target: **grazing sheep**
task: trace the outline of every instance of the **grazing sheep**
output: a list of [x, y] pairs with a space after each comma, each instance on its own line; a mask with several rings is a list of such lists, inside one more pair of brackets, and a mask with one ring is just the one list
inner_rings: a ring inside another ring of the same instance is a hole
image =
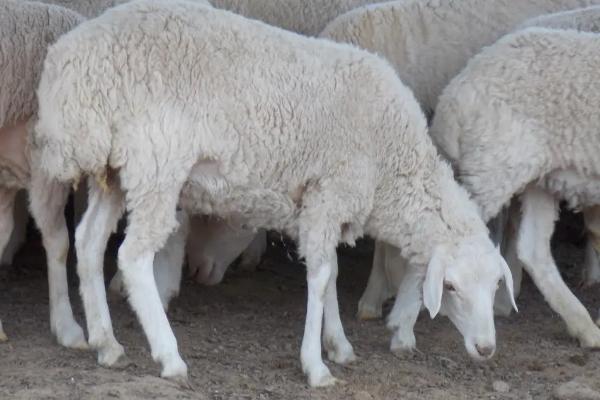
[[[491, 44], [529, 18], [543, 14], [596, 4], [600, 4], [600, 0], [539, 0], [525, 1], [503, 0], [484, 1], [478, 0], [402, 0], [358, 8], [340, 16], [329, 23], [320, 36], [339, 42], [352, 44], [383, 56], [394, 66], [402, 81], [413, 90], [417, 99], [427, 114], [432, 115], [441, 92], [448, 83], [481, 48]], [[359, 304], [357, 316], [362, 319], [381, 318], [383, 302], [388, 298], [390, 291], [384, 284], [385, 275], [371, 277]], [[388, 318], [388, 326], [405, 326], [411, 322], [398, 314], [406, 306], [398, 304]], [[509, 299], [500, 294], [497, 300], [497, 308], [501, 314], [508, 314], [512, 307]], [[501, 243], [505, 220], [501, 219], [496, 224], [497, 241]], [[397, 251], [379, 243], [376, 247], [376, 253]], [[394, 255], [376, 254], [374, 261], [394, 258]], [[509, 263], [515, 275], [520, 273], [519, 262]], [[386, 267], [374, 264], [372, 274], [382, 273]], [[516, 281], [515, 290], [520, 289]], [[507, 253], [507, 260], [513, 257]], [[402, 274], [392, 273], [400, 278]], [[506, 244], [507, 248], [511, 249], [511, 244]], [[390, 284], [398, 287], [398, 282]]]
[[489, 239], [487, 229], [465, 191], [454, 180], [449, 164], [440, 159], [427, 133], [426, 120], [413, 96], [383, 59], [353, 47], [305, 37], [227, 12], [186, 2], [152, 0], [127, 4], [110, 10], [70, 32], [49, 50], [38, 92], [41, 113], [35, 132], [36, 158], [51, 177], [70, 183], [85, 174], [109, 185], [105, 192], [99, 183], [92, 182], [90, 204], [76, 233], [82, 291], [88, 323], [90, 345], [99, 350], [100, 360], [110, 366], [123, 355], [123, 348], [114, 338], [103, 294], [101, 263], [97, 251], [107, 238], [97, 232], [110, 229], [126, 208], [129, 214], [126, 238], [118, 251], [119, 266], [132, 305], [148, 338], [154, 359], [162, 364], [162, 376], [186, 382], [187, 367], [179, 355], [177, 343], [162, 307], [152, 272], [152, 259], [177, 224], [175, 216], [177, 203], [190, 213], [243, 219], [249, 226], [280, 230], [296, 239], [307, 266], [308, 296], [306, 323], [301, 352], [302, 365], [311, 386], [329, 385], [335, 381], [321, 358], [321, 335], [330, 360], [343, 364], [356, 358], [340, 321], [335, 283], [337, 274], [336, 246], [340, 242], [353, 243], [363, 232], [402, 249], [402, 256], [410, 260], [412, 283], [407, 292], [423, 292], [423, 303], [433, 316], [446, 312], [463, 335], [468, 353], [476, 359], [488, 359], [496, 351], [492, 301], [501, 281], [505, 289], [512, 293], [512, 279], [508, 267]]
[[505, 37], [476, 56], [445, 90], [439, 101], [431, 131], [434, 140], [453, 162], [460, 180], [480, 207], [484, 220], [491, 218], [516, 195], [521, 195], [522, 214], [516, 247], [520, 260], [549, 304], [564, 320], [570, 333], [585, 347], [600, 347], [600, 331], [594, 324], [586, 310], [564, 283], [557, 269], [550, 250], [550, 240], [558, 214], [558, 199], [564, 199], [573, 210], [600, 205], [600, 162], [597, 156], [600, 146], [598, 131], [600, 120], [597, 110], [600, 105], [600, 35], [569, 30], [551, 30], [540, 28], [530, 28]]
[[67, 230], [61, 209], [57, 209], [57, 203], [68, 191], [41, 176], [33, 166], [30, 156], [27, 128], [37, 111], [37, 104], [35, 92], [48, 46], [64, 33], [76, 26], [83, 19], [77, 14], [64, 8], [37, 3], [12, 0], [3, 0], [0, 4], [0, 74], [2, 81], [0, 96], [0, 252], [4, 252], [14, 226], [13, 211], [18, 190], [26, 189], [30, 192], [31, 211], [41, 232], [47, 257], [50, 300], [50, 326], [60, 344], [68, 347], [83, 348], [86, 344], [82, 329], [75, 321], [69, 301], [66, 272], [66, 259], [69, 243]]

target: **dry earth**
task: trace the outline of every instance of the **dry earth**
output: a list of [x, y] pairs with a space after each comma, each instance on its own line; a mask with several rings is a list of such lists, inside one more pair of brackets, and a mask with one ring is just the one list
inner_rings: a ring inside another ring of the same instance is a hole
[[[347, 333], [360, 359], [349, 367], [331, 366], [332, 372], [346, 383], [332, 388], [316, 390], [308, 388], [299, 366], [299, 348], [305, 308], [304, 267], [293, 258], [293, 249], [275, 236], [271, 236], [268, 255], [256, 273], [232, 271], [221, 286], [207, 288], [188, 281], [184, 282], [180, 297], [173, 301], [169, 316], [179, 342], [181, 354], [188, 363], [194, 391], [183, 390], [159, 378], [159, 367], [152, 362], [142, 331], [125, 301], [112, 301], [111, 310], [116, 335], [133, 363], [122, 371], [98, 367], [93, 353], [60, 348], [54, 341], [49, 331], [47, 286], [41, 244], [34, 235], [12, 266], [4, 267], [0, 273], [0, 314], [10, 340], [0, 345], [0, 399], [357, 399], [551, 399], [561, 384], [572, 381], [567, 387], [588, 388], [588, 394], [568, 395], [562, 398], [595, 398], [600, 390], [600, 353], [584, 351], [569, 337], [561, 320], [549, 308], [528, 279], [518, 302], [521, 312], [511, 318], [497, 320], [498, 353], [490, 363], [480, 364], [470, 361], [458, 333], [447, 319], [430, 320], [426, 314], [421, 315], [416, 330], [420, 353], [397, 358], [387, 350], [390, 337], [382, 321], [360, 322], [354, 318], [355, 308], [369, 272], [372, 242], [362, 241], [356, 249], [341, 248], [339, 290], [342, 315]], [[561, 227], [561, 245], [555, 251], [570, 285], [576, 288], [580, 274], [581, 235], [576, 226]], [[597, 287], [575, 291], [595, 317], [600, 300]], [[74, 275], [71, 267], [71, 293], [78, 321], [84, 321]], [[115, 266], [108, 262], [108, 275]]]

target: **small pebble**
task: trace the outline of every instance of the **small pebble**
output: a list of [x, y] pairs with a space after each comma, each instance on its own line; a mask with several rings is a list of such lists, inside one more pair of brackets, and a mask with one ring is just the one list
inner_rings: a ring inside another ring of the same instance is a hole
[[354, 400], [373, 400], [373, 396], [372, 395], [365, 391], [359, 391], [354, 393]]
[[586, 385], [582, 383], [573, 380], [566, 383], [560, 385], [555, 389], [554, 393], [554, 397], [558, 400], [600, 400], [600, 393], [592, 389]]
[[492, 386], [494, 391], [500, 393], [506, 393], [510, 391], [510, 387], [508, 383], [500, 380], [497, 380], [493, 382]]

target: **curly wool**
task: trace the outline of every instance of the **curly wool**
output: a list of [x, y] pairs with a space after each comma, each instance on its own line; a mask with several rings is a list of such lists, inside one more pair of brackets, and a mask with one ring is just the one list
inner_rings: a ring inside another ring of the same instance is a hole
[[[78, 14], [60, 7], [14, 0], [0, 1], [0, 75], [2, 79], [0, 94], [0, 133], [4, 136], [0, 139], [5, 147], [11, 151], [18, 151], [18, 149], [12, 149], [10, 144], [19, 140], [3, 135], [17, 135], [10, 127], [28, 120], [37, 113], [37, 102], [35, 94], [48, 46], [57, 40], [61, 35], [80, 23], [82, 19]], [[0, 184], [5, 187], [16, 188], [25, 188], [29, 177], [26, 167], [15, 161], [16, 154], [0, 154]]]
[[[600, 175], [600, 138], [598, 134], [600, 97], [600, 35], [569, 30], [551, 30], [540, 28], [530, 28], [503, 38], [472, 59], [464, 70], [454, 79], [441, 96], [430, 133], [436, 142], [450, 157], [456, 165], [460, 179], [481, 207], [485, 218], [491, 218], [516, 194], [520, 193], [529, 182], [537, 182], [567, 199], [572, 207], [582, 207], [600, 198], [595, 191], [593, 177]], [[587, 180], [588, 185], [580, 185]]]
[[[143, 214], [146, 198], [179, 191], [172, 182], [187, 182], [180, 202], [195, 213], [225, 215], [235, 214], [248, 220], [250, 225], [287, 231], [293, 238], [299, 236], [298, 215], [314, 201], [322, 201], [327, 220], [334, 224], [330, 240], [339, 241], [343, 231], [358, 235], [364, 231], [402, 248], [405, 256], [420, 265], [428, 262], [435, 244], [453, 242], [474, 234], [485, 234], [486, 230], [466, 192], [453, 180], [451, 168], [440, 159], [427, 133], [426, 121], [412, 94], [398, 79], [392, 68], [379, 57], [346, 45], [308, 38], [227, 12], [184, 2], [146, 1], [116, 8], [68, 33], [49, 51], [38, 94], [41, 100], [40, 119], [36, 129], [37, 157], [50, 175], [66, 182], [83, 174], [100, 175], [108, 167], [118, 170], [129, 208]], [[153, 213], [148, 219], [166, 227], [175, 226], [171, 218]], [[152, 242], [152, 232], [141, 231], [155, 249], [164, 243]]]
[[3, 83], [0, 92], [0, 127], [14, 125], [19, 121], [26, 120], [36, 113], [37, 107], [35, 96], [35, 92], [48, 46], [53, 43], [64, 33], [68, 31], [81, 22], [82, 18], [75, 13], [60, 7], [50, 6], [32, 2], [26, 2], [15, 0], [3, 0], [0, 4], [0, 74]]
[[573, 29], [588, 32], [600, 32], [600, 6], [591, 6], [589, 7], [566, 11], [547, 15], [543, 15], [526, 21], [517, 29], [520, 30], [529, 27], [543, 27], [553, 29]]
[[485, 1], [477, 0], [400, 0], [356, 9], [340, 16], [328, 24], [320, 37], [353, 44], [383, 56], [395, 67], [402, 81], [411, 88], [426, 113], [431, 114], [435, 108], [439, 96], [446, 85], [482, 47], [492, 44], [501, 36], [512, 31], [519, 24], [531, 17], [600, 3], [598, 0], [530, 0], [526, 1], [504, 0]]

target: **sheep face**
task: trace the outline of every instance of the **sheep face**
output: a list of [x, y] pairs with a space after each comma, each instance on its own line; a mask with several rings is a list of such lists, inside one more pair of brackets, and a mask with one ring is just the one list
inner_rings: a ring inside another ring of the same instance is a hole
[[429, 311], [432, 318], [439, 312], [448, 316], [464, 337], [465, 346], [470, 356], [477, 360], [485, 360], [491, 358], [495, 351], [495, 332], [493, 307], [495, 294], [498, 289], [507, 290], [515, 308], [512, 276], [507, 264], [488, 237], [469, 237], [453, 247], [441, 245], [436, 248], [429, 264], [423, 288], [424, 305]]

